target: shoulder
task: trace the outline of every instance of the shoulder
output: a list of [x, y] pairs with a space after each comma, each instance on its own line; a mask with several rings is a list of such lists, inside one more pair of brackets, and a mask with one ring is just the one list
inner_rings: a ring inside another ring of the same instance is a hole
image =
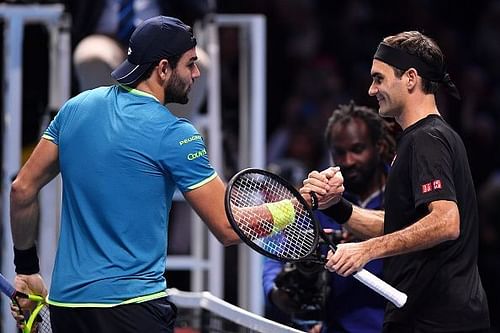
[[100, 87], [93, 89], [84, 91], [76, 95], [68, 100], [64, 105], [64, 106], [69, 107], [78, 105], [82, 103], [83, 102], [90, 100], [96, 100], [102, 98], [104, 98], [111, 90], [112, 92], [112, 87]]
[[192, 141], [203, 140], [203, 139], [199, 132], [196, 128], [189, 120], [182, 118], [178, 118], [174, 116], [171, 120], [170, 124], [168, 128], [169, 132], [173, 132], [177, 133], [182, 136], [186, 136], [183, 142], [179, 142], [180, 145], [192, 142]]
[[426, 143], [430, 144], [435, 143], [446, 143], [459, 137], [458, 135], [445, 120], [438, 116], [433, 116], [424, 119], [419, 122], [415, 126], [412, 130], [407, 133], [407, 136], [410, 141], [414, 143]]

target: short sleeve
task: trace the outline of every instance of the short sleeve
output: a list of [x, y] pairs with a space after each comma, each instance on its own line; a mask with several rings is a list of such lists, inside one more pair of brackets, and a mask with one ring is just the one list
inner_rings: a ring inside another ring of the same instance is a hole
[[42, 135], [42, 138], [46, 139], [53, 142], [54, 144], [59, 145], [59, 137], [62, 119], [62, 108], [56, 115]]
[[412, 183], [416, 207], [438, 200], [445, 200], [456, 201], [456, 195], [455, 186], [453, 178], [453, 154], [450, 146], [446, 139], [439, 133], [431, 133], [422, 131], [413, 137], [412, 152], [411, 156], [412, 160], [410, 164], [412, 179]]
[[68, 122], [77, 111], [78, 113], [78, 106], [81, 100], [85, 99], [89, 94], [90, 91], [85, 91], [77, 96], [70, 99], [63, 105], [42, 135], [42, 138], [46, 139], [53, 142], [54, 144], [59, 145], [60, 143], [61, 132], [62, 132], [64, 128], [64, 124]]
[[217, 174], [209, 162], [207, 149], [205, 144], [203, 138], [189, 121], [181, 119], [169, 127], [164, 136], [161, 142], [160, 149], [160, 163], [163, 169], [168, 171], [172, 176], [177, 186], [182, 193], [200, 187], [215, 178]]

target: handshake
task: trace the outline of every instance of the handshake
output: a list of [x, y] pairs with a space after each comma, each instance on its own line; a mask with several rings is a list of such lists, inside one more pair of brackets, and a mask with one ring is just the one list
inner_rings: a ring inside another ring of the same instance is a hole
[[314, 171], [309, 173], [308, 178], [303, 181], [303, 185], [299, 191], [306, 201], [310, 203], [310, 206], [314, 208], [325, 209], [339, 202], [345, 189], [343, 183], [345, 182], [339, 167], [330, 167], [320, 172]]

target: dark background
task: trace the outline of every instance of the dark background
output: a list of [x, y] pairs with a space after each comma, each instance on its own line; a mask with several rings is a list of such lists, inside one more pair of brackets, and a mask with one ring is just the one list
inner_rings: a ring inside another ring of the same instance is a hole
[[[345, 1], [319, 0], [257, 0], [247, 1], [219, 0], [212, 10], [218, 13], [261, 13], [267, 17], [267, 153], [269, 162], [291, 159], [299, 160], [307, 170], [327, 166], [322, 134], [328, 118], [335, 106], [353, 99], [360, 104], [377, 107], [376, 99], [368, 96], [367, 91], [371, 81], [369, 73], [373, 54], [379, 42], [386, 36], [406, 30], [418, 30], [435, 39], [445, 55], [449, 72], [463, 98], [459, 102], [443, 92], [438, 94], [438, 106], [442, 115], [462, 137], [467, 148], [479, 203], [481, 222], [480, 254], [479, 265], [484, 285], [488, 294], [495, 332], [499, 332], [498, 321], [500, 293], [496, 282], [500, 280], [500, 253], [499, 249], [500, 221], [500, 154], [498, 129], [500, 118], [500, 0], [454, 1], [432, 1], [428, 0], [386, 1], [353, 0]], [[23, 70], [23, 144], [28, 152], [38, 139], [40, 131], [40, 117], [46, 110], [48, 56], [46, 32], [42, 26], [28, 25], [25, 32]], [[220, 29], [222, 69], [223, 115], [223, 129], [228, 157], [226, 163], [227, 174], [231, 175], [237, 168], [230, 143], [237, 134], [233, 125], [237, 116], [238, 100], [237, 82], [238, 78], [238, 33], [236, 29]], [[229, 289], [226, 297], [234, 301], [236, 291]], [[182, 20], [184, 16], [191, 18], [190, 13], [177, 13]], [[0, 46], [3, 51], [3, 38], [0, 36]]]

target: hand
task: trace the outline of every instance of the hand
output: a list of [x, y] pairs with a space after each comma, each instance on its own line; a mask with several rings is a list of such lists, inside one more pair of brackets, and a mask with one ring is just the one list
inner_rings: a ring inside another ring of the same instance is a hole
[[343, 228], [342, 227], [341, 236], [342, 234], [340, 243], [346, 243], [355, 241], [357, 239], [354, 234], [348, 231], [347, 229]]
[[34, 294], [39, 295], [45, 297], [48, 293], [47, 288], [44, 281], [40, 274], [36, 274], [26, 275], [21, 274], [17, 274], [14, 281], [14, 287], [19, 291], [23, 292], [27, 294]]
[[311, 203], [312, 207], [311, 192], [315, 192], [318, 200], [318, 207], [321, 209], [325, 209], [338, 202], [341, 198], [344, 191], [343, 181], [344, 180], [339, 167], [331, 167], [320, 172], [316, 171], [309, 172], [308, 178], [303, 181], [303, 186], [299, 191], [306, 201]]
[[345, 277], [355, 273], [363, 268], [366, 264], [368, 262], [374, 258], [370, 258], [370, 249], [367, 242], [355, 242], [351, 243], [338, 244], [336, 252], [329, 251], [327, 255], [327, 263], [325, 264], [325, 268], [330, 271]]
[[322, 324], [320, 323], [321, 324], [317, 324], [312, 327], [308, 332], [309, 333], [320, 333], [322, 328]]
[[[34, 294], [46, 297], [48, 293], [47, 288], [40, 274], [35, 274], [29, 275], [17, 274], [14, 280], [14, 286], [17, 290], [27, 294]], [[11, 304], [11, 313], [14, 318], [18, 323], [18, 327], [23, 328], [22, 321], [25, 319], [23, 315], [23, 310], [33, 310], [37, 303], [24, 299], [19, 299], [19, 305], [21, 306], [21, 310], [16, 304]]]

